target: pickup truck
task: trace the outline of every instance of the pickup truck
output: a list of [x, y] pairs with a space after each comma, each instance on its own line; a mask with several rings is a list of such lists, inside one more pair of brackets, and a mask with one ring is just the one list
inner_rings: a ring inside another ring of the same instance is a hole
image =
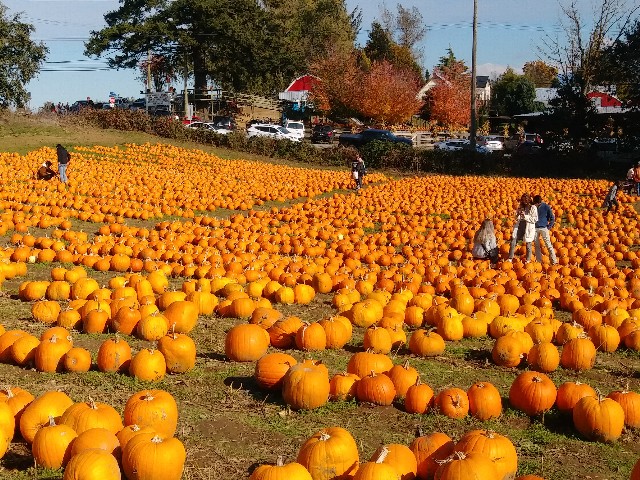
[[358, 148], [372, 141], [378, 141], [407, 144], [408, 145], [413, 145], [412, 140], [408, 138], [398, 137], [388, 130], [374, 129], [367, 129], [360, 133], [356, 134], [341, 134], [339, 137], [339, 144], [345, 146], [352, 146]]

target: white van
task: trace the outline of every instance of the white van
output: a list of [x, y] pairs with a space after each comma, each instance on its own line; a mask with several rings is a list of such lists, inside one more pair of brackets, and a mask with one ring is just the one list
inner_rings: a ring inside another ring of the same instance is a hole
[[290, 131], [292, 135], [299, 139], [300, 141], [304, 140], [305, 134], [305, 130], [304, 123], [301, 121], [286, 120], [284, 126], [285, 128]]

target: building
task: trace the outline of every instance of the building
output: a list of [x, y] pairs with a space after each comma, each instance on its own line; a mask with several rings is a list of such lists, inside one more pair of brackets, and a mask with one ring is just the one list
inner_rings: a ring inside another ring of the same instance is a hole
[[[478, 108], [489, 104], [491, 99], [491, 85], [492, 83], [489, 76], [476, 76], [476, 89], [475, 91]], [[428, 91], [436, 86], [437, 84], [446, 80], [440, 73], [437, 67], [427, 82], [419, 91], [416, 96], [419, 100], [423, 100]]]
[[319, 82], [318, 78], [312, 75], [304, 75], [294, 79], [284, 92], [279, 93], [278, 98], [281, 100], [293, 103], [300, 105], [305, 104], [308, 100], [308, 93], [312, 90], [313, 86]]

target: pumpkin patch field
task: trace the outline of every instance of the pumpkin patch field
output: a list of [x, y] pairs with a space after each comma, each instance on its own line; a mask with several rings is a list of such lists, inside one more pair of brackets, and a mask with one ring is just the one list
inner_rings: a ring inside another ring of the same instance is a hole
[[[348, 479], [639, 479], [640, 450], [640, 244], [635, 197], [619, 194], [619, 212], [606, 213], [599, 207], [610, 184], [605, 180], [434, 176], [395, 177], [388, 173], [370, 172], [360, 193], [354, 193], [350, 172], [235, 159], [190, 147], [156, 143], [70, 146], [69, 184], [34, 180], [33, 172], [45, 159], [55, 160], [55, 149], [41, 146], [23, 154], [0, 152], [0, 478], [15, 479]], [[559, 262], [524, 263], [524, 247], [519, 246], [513, 263], [505, 261], [518, 200], [523, 193], [541, 194], [558, 219], [550, 234]], [[494, 220], [502, 259], [494, 266], [471, 257], [472, 235], [487, 216]]]

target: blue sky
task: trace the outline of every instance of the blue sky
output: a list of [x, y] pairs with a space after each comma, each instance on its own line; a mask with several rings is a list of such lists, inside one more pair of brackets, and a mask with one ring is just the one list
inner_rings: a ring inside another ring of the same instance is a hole
[[[47, 62], [39, 76], [27, 86], [32, 96], [30, 107], [35, 110], [48, 101], [68, 103], [89, 97], [96, 101], [106, 101], [111, 91], [126, 97], [138, 97], [143, 85], [137, 78], [138, 73], [131, 70], [106, 70], [105, 60], [83, 57], [84, 44], [91, 30], [98, 30], [105, 25], [103, 15], [118, 8], [119, 0], [0, 0], [9, 10], [10, 14], [23, 12], [22, 20], [35, 26], [34, 39], [44, 42], [50, 50]], [[538, 48], [545, 35], [556, 36], [559, 32], [558, 25], [560, 14], [558, 0], [478, 0], [479, 8], [478, 48], [477, 59], [479, 75], [498, 75], [509, 65], [519, 71], [525, 62], [542, 58]], [[473, 0], [403, 0], [404, 8], [418, 7], [428, 31], [421, 45], [424, 66], [430, 71], [450, 46], [457, 57], [465, 60], [470, 66], [471, 58]], [[384, 2], [357, 0], [345, 0], [349, 9], [360, 7], [363, 13], [363, 30], [357, 40], [364, 45], [372, 21], [380, 16], [380, 8]], [[587, 23], [592, 15], [591, 0], [577, 0]], [[397, 3], [389, 1], [385, 4], [390, 10], [395, 11]]]

